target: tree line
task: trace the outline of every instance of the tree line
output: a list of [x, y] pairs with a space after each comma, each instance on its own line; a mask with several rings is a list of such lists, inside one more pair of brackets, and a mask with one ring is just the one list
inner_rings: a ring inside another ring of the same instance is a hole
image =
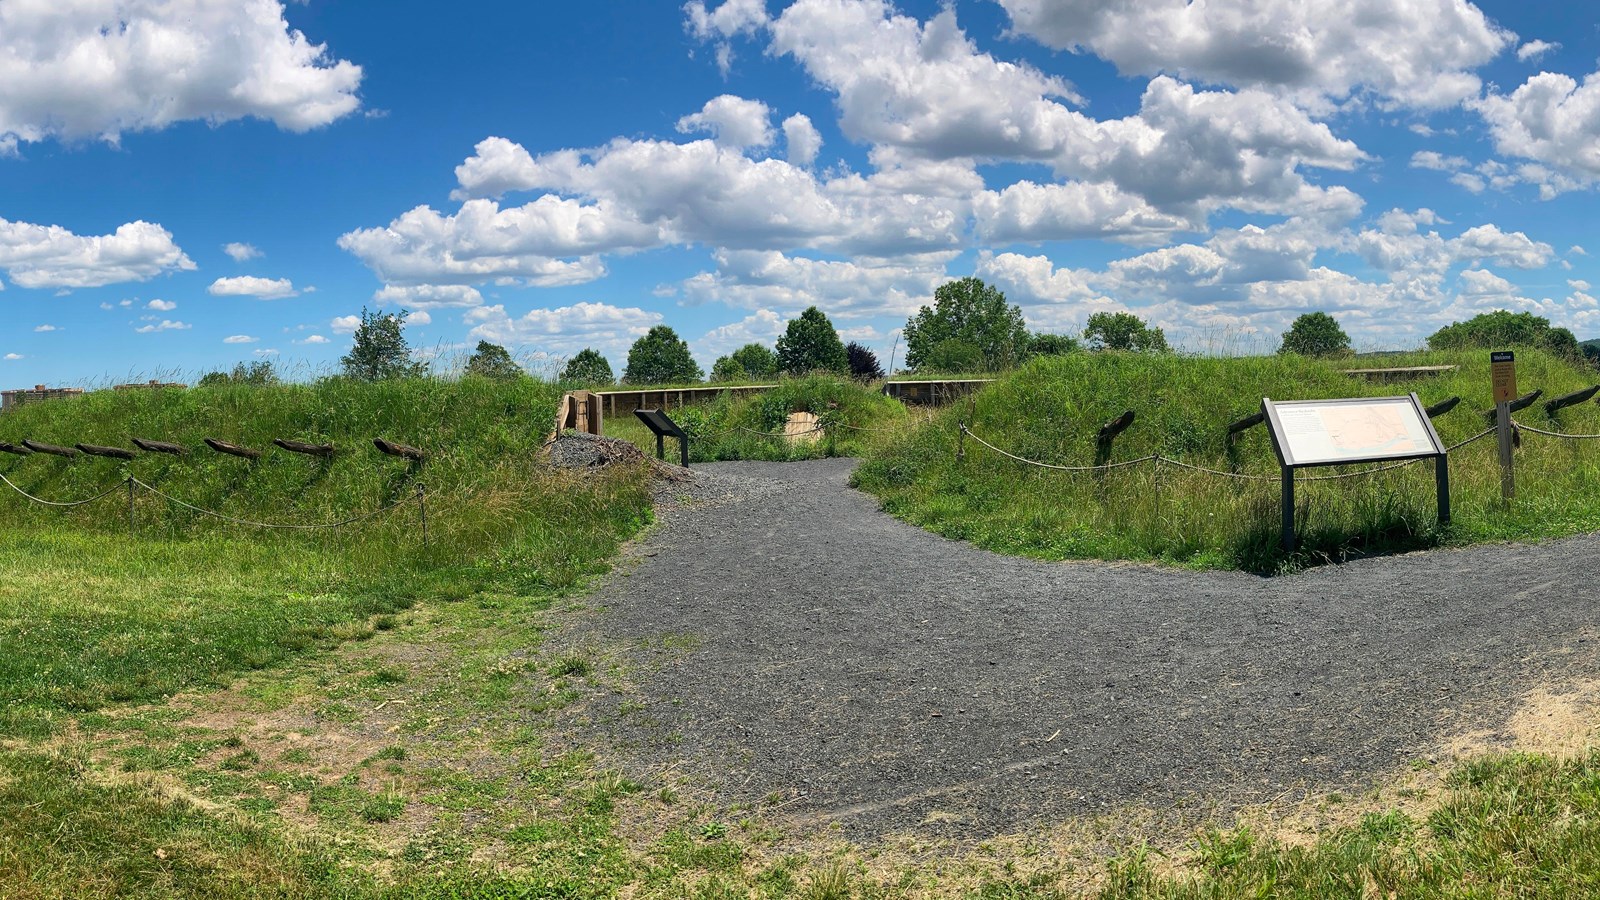
[[[1009, 303], [1002, 291], [973, 276], [939, 286], [931, 306], [922, 306], [905, 324], [906, 367], [915, 373], [948, 375], [990, 374], [1015, 368], [1033, 357], [1084, 351], [1154, 353], [1172, 352], [1162, 329], [1129, 312], [1094, 312], [1078, 336], [1028, 330], [1019, 306]], [[845, 343], [827, 315], [814, 305], [789, 321], [773, 347], [751, 342], [715, 360], [709, 377], [714, 383], [826, 372], [863, 380], [882, 379], [886, 373], [875, 352], [857, 342]], [[1431, 351], [1532, 345], [1567, 359], [1585, 359], [1600, 367], [1600, 340], [1579, 344], [1573, 333], [1531, 313], [1497, 310], [1442, 327], [1426, 339]], [[428, 363], [417, 359], [403, 335], [407, 312], [374, 312], [363, 309], [351, 350], [340, 359], [344, 377], [367, 381], [428, 375]], [[629, 348], [622, 382], [643, 385], [694, 383], [706, 378], [685, 341], [669, 326], [655, 325]], [[1278, 353], [1315, 357], [1337, 357], [1353, 354], [1350, 338], [1333, 316], [1321, 311], [1300, 315], [1282, 336]], [[466, 375], [499, 379], [527, 376], [503, 346], [481, 340], [465, 365]], [[586, 348], [569, 359], [558, 378], [563, 382], [596, 386], [613, 384], [617, 380], [610, 362], [596, 349]], [[199, 384], [272, 384], [280, 380], [271, 361], [258, 361], [204, 375]]]

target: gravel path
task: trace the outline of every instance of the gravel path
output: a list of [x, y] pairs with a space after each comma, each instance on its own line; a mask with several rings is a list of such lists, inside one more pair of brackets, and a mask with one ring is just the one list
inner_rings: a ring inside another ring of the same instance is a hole
[[1503, 724], [1515, 700], [1536, 684], [1600, 675], [1593, 575], [1600, 536], [1372, 559], [1271, 580], [1238, 573], [1193, 573], [1148, 566], [1036, 562], [993, 554], [893, 520], [847, 484], [853, 460], [800, 463], [727, 463], [698, 467], [696, 484], [667, 487], [661, 526], [639, 543], [592, 599], [604, 610], [586, 625], [604, 638], [634, 644], [643, 712], [596, 718], [635, 768], [671, 766], [708, 777], [728, 803], [792, 795], [790, 810], [860, 837], [895, 830], [974, 838], [1132, 802], [1164, 810], [1231, 807], [1267, 801], [1304, 786], [1351, 787], [1431, 750], [1443, 736]]

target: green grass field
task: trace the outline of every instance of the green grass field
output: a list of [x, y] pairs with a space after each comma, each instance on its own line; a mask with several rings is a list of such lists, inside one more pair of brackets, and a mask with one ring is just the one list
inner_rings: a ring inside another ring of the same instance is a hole
[[[1400, 384], [1379, 384], [1341, 374], [1337, 363], [1280, 357], [1206, 359], [1128, 354], [1077, 354], [1037, 360], [975, 396], [971, 432], [1021, 457], [1062, 466], [1095, 464], [1094, 436], [1102, 424], [1131, 409], [1137, 421], [1114, 445], [1112, 462], [1151, 455], [1264, 477], [1261, 481], [1241, 481], [1146, 464], [1105, 473], [1065, 474], [1011, 462], [970, 441], [958, 462], [959, 424], [969, 413], [959, 404], [868, 458], [858, 474], [858, 485], [880, 497], [887, 511], [924, 527], [995, 550], [1050, 559], [1156, 560], [1196, 567], [1276, 572], [1357, 555], [1484, 541], [1544, 538], [1600, 530], [1600, 444], [1556, 441], [1528, 434], [1517, 458], [1519, 489], [1515, 504], [1501, 505], [1499, 473], [1492, 438], [1463, 448], [1451, 458], [1455, 524], [1445, 532], [1436, 527], [1432, 468], [1422, 464], [1368, 478], [1302, 484], [1297, 493], [1301, 549], [1289, 558], [1279, 552], [1279, 474], [1264, 427], [1253, 428], [1230, 450], [1223, 426], [1259, 410], [1261, 398], [1296, 399], [1391, 395], [1415, 390], [1428, 405], [1458, 395], [1462, 404], [1434, 422], [1446, 445], [1466, 440], [1487, 428], [1481, 412], [1491, 406], [1487, 354], [1425, 354], [1385, 360], [1386, 366], [1460, 364], [1456, 372]], [[1589, 386], [1597, 380], [1595, 373], [1529, 349], [1518, 353], [1521, 389], [1543, 388], [1547, 398]], [[1600, 409], [1591, 403], [1547, 417], [1538, 405], [1519, 414], [1523, 422], [1549, 430], [1600, 433]]]
[[[1600, 757], [1495, 756], [1462, 766], [1424, 814], [1399, 814], [1378, 802], [1358, 823], [1327, 830], [1309, 847], [1227, 824], [1146, 847], [1113, 830], [1088, 853], [1059, 853], [1025, 835], [958, 851], [849, 842], [791, 832], [777, 801], [729, 808], [668, 777], [632, 782], [572, 739], [571, 717], [639, 714], [628, 685], [651, 674], [601, 636], [571, 643], [563, 626], [577, 611], [571, 598], [651, 519], [649, 486], [642, 469], [578, 478], [535, 463], [559, 393], [545, 384], [423, 381], [370, 386], [331, 381], [311, 385], [89, 396], [0, 416], [0, 440], [126, 445], [135, 436], [198, 444], [206, 435], [262, 448], [275, 436], [337, 444], [330, 462], [272, 452], [256, 464], [210, 453], [113, 461], [0, 456], [0, 474], [51, 500], [92, 495], [131, 474], [206, 508], [272, 521], [328, 521], [375, 508], [428, 484], [431, 542], [423, 548], [413, 510], [332, 532], [263, 532], [188, 514], [140, 496], [130, 531], [124, 495], [77, 512], [39, 509], [0, 489], [0, 898], [530, 897], [761, 898], [1361, 897], [1566, 897], [1593, 894], [1600, 860]], [[929, 521], [982, 523], [970, 537], [1000, 549], [1050, 555], [1124, 555], [1220, 565], [1241, 560], [1235, 527], [1195, 523], [1201, 512], [1114, 510], [1134, 489], [1038, 477], [970, 452], [965, 470], [950, 464], [955, 409], [922, 427], [919, 416], [852, 386], [806, 381], [774, 400], [723, 404], [684, 418], [703, 428], [739, 423], [768, 432], [794, 407], [873, 431], [800, 450], [705, 442], [716, 458], [778, 458], [831, 452], [868, 455], [862, 477], [908, 517], [922, 504], [946, 511]], [[1142, 421], [1118, 453], [1186, 453], [1225, 463], [1209, 436], [1216, 421], [1247, 412], [1250, 391], [1344, 393], [1351, 385], [1324, 367], [1293, 369], [1281, 361], [1071, 359], [1035, 364], [1032, 384], [1010, 380], [979, 398], [974, 430], [1053, 462], [1085, 459], [1087, 430], [1137, 401]], [[1455, 541], [1563, 533], [1591, 526], [1585, 504], [1584, 447], [1544, 447], [1525, 445], [1527, 512], [1499, 513], [1467, 473]], [[1192, 544], [1160, 544], [1155, 526], [1080, 550], [1062, 536], [1163, 519], [1194, 529]], [[1475, 369], [1420, 389], [1466, 396], [1447, 437], [1476, 428]], [[1582, 373], [1534, 356], [1523, 363], [1524, 386], [1581, 387]], [[428, 450], [420, 468], [369, 449], [378, 435]], [[1198, 490], [1188, 499], [1235, 513], [1266, 502]], [[1407, 495], [1394, 514], [1427, 537], [1421, 499]], [[1380, 498], [1369, 497], [1323, 527], [1352, 529]], [[1600, 416], [1586, 408], [1562, 419], [1564, 428], [1600, 431]], [[1238, 462], [1250, 472], [1266, 465], [1256, 434]], [[1077, 511], [1053, 514], [1023, 491], [1046, 492]], [[667, 648], [693, 639], [670, 634], [653, 639]]]

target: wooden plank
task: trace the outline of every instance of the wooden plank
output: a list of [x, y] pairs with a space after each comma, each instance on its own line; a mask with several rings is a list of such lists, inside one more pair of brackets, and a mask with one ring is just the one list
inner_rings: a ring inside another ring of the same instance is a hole
[[1245, 430], [1261, 425], [1265, 422], [1265, 412], [1258, 412], [1251, 415], [1235, 421], [1227, 426], [1227, 433], [1230, 438]]
[[1460, 403], [1461, 399], [1458, 395], [1437, 403], [1426, 408], [1426, 413], [1430, 419], [1439, 417], [1450, 412]]
[[244, 447], [208, 437], [204, 439], [204, 443], [219, 453], [253, 460], [258, 459], [263, 455], [262, 451]]
[[6, 442], [0, 442], [0, 452], [23, 456], [31, 455], [34, 452], [22, 446]]
[[1590, 388], [1570, 393], [1547, 401], [1544, 405], [1547, 414], [1552, 414], [1564, 408], [1584, 403], [1600, 392], [1600, 384]]
[[300, 454], [324, 457], [331, 457], [335, 452], [335, 447], [331, 444], [313, 444], [297, 441], [278, 438], [273, 440], [273, 444], [284, 450]]
[[1107, 443], [1123, 432], [1134, 423], [1135, 417], [1134, 411], [1128, 410], [1118, 417], [1104, 424], [1099, 430], [1097, 437], [1097, 442]]
[[[1509, 404], [1511, 413], [1518, 412], [1532, 405], [1542, 394], [1542, 388], [1524, 395], [1513, 401]], [[1484, 413], [1486, 420], [1491, 427], [1496, 424], [1496, 409], [1491, 408]]]
[[376, 438], [373, 442], [377, 449], [385, 454], [420, 462], [426, 458], [425, 452], [417, 448], [388, 441], [382, 438]]
[[121, 448], [80, 443], [75, 446], [80, 451], [91, 456], [129, 460], [136, 458], [136, 452]]
[[80, 452], [74, 448], [63, 447], [34, 441], [25, 438], [22, 445], [27, 449], [36, 452], [66, 458], [76, 458]]
[[136, 438], [131, 441], [138, 447], [147, 452], [151, 452], [182, 456], [189, 454], [189, 449], [185, 446], [173, 443]]

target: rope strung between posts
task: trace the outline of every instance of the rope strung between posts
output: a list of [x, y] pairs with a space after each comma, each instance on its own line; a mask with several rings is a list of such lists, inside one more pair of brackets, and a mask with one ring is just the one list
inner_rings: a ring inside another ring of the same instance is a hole
[[1571, 434], [1548, 431], [1535, 428], [1513, 420], [1513, 424], [1516, 428], [1549, 437], [1570, 440], [1600, 440], [1600, 434]]
[[[975, 434], [964, 423], [959, 426], [961, 432], [995, 453], [1028, 465], [1051, 470], [1073, 473], [1104, 471], [1152, 462], [1158, 466], [1165, 464], [1207, 475], [1246, 481], [1279, 481], [1281, 476], [1256, 475], [1226, 471], [1189, 463], [1156, 454], [1132, 460], [1098, 466], [1062, 466], [1035, 461], [1007, 452]], [[1302, 482], [1327, 481], [1366, 477], [1410, 466], [1429, 459], [1425, 457], [1381, 466], [1356, 472], [1316, 476], [1301, 476], [1295, 480]], [[1446, 455], [1494, 433], [1494, 429], [1489, 429], [1446, 449]]]
[[167, 494], [133, 477], [131, 483], [182, 508], [234, 524], [267, 529], [292, 530], [317, 530], [343, 527], [364, 521], [393, 510], [409, 503], [421, 501], [425, 495], [420, 489], [411, 495], [386, 506], [338, 522], [326, 523], [268, 523], [242, 519], [199, 507]]
[[1136, 465], [1156, 460], [1160, 458], [1154, 455], [1132, 460], [1098, 466], [1064, 466], [1044, 463], [1024, 458], [1008, 452], [992, 444], [970, 431], [964, 423], [960, 427], [960, 431], [994, 452], [1019, 462], [1037, 467], [1058, 471], [1073, 472], [1084, 472], [1103, 471]]
[[34, 503], [57, 508], [70, 508], [83, 506], [93, 503], [121, 490], [128, 484], [126, 480], [119, 482], [114, 486], [95, 496], [84, 500], [65, 502], [50, 501], [34, 496], [16, 485], [0, 473], [0, 481], [17, 493]]

